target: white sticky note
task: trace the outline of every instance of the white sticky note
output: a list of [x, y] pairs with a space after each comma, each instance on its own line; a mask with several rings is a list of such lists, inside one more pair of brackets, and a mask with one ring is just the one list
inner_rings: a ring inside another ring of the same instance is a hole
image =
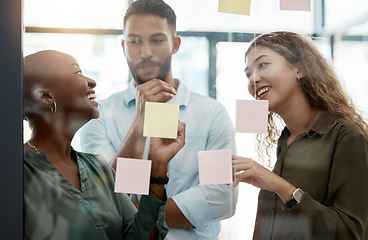
[[116, 173], [115, 184], [115, 192], [136, 194], [149, 195], [149, 189], [151, 169], [151, 161], [149, 160], [136, 159], [126, 158], [118, 158], [117, 161]]
[[232, 157], [231, 150], [213, 150], [209, 151], [198, 151], [199, 183], [201, 185], [224, 184], [229, 184], [233, 182], [232, 175]]
[[267, 133], [268, 117], [268, 100], [236, 100], [236, 132], [245, 133]]
[[145, 112], [143, 132], [143, 136], [151, 137], [155, 137], [175, 139], [177, 138], [177, 134], [179, 114], [179, 105], [175, 104], [162, 103], [150, 102], [146, 102], [145, 107]]

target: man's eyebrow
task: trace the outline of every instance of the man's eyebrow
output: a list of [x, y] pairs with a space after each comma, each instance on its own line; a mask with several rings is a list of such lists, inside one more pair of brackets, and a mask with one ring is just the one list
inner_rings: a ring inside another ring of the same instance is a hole
[[153, 34], [149, 37], [158, 37], [162, 36], [166, 37], [166, 34], [162, 33], [155, 33], [157, 34]]
[[[162, 33], [156, 33], [149, 36], [152, 37], [157, 37], [162, 36], [166, 37], [166, 34]], [[140, 36], [135, 34], [130, 34], [126, 37], [135, 38], [140, 38]]]
[[128, 37], [139, 38], [141, 36], [134, 34], [128, 34], [127, 38]]
[[[258, 62], [261, 58], [268, 56], [266, 55], [260, 55], [260, 56], [256, 58], [253, 62], [254, 63]], [[247, 71], [248, 69], [248, 67], [246, 67], [244, 71]]]

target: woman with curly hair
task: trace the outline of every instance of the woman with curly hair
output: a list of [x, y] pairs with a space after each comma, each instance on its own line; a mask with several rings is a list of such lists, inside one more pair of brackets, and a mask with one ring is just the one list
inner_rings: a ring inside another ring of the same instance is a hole
[[[257, 99], [269, 101], [269, 114], [268, 135], [259, 142], [259, 155], [268, 156], [273, 145], [277, 143], [277, 160], [272, 172], [252, 159], [233, 155], [233, 169], [236, 174], [234, 187], [240, 182], [245, 182], [260, 188], [256, 221], [253, 239], [366, 239], [368, 214], [368, 127], [362, 116], [356, 109], [342, 87], [337, 76], [315, 46], [308, 40], [297, 34], [289, 32], [276, 32], [261, 35], [254, 39], [246, 53], [246, 66], [245, 73], [249, 80], [248, 90]], [[277, 122], [279, 117], [285, 125], [280, 135]]]

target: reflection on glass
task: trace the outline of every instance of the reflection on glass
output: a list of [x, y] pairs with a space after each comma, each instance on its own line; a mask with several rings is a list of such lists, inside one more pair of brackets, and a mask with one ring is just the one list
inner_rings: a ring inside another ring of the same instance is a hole
[[[208, 39], [204, 37], [182, 37], [182, 43], [179, 52], [173, 56], [172, 64], [174, 76], [184, 82], [189, 89], [202, 95], [209, 95], [209, 51], [217, 51], [216, 65], [217, 69], [216, 82], [217, 100], [224, 105], [234, 123], [236, 99], [251, 99], [247, 89], [247, 80], [244, 73], [244, 53], [249, 43], [219, 42], [215, 49], [209, 49]], [[70, 53], [77, 58], [86, 76], [93, 78], [97, 81], [96, 91], [98, 100], [105, 98], [118, 91], [126, 89], [131, 78], [121, 46], [121, 36], [117, 35], [58, 34], [36, 33], [25, 33], [24, 38], [24, 51], [25, 55], [44, 49], [54, 49]], [[290, 30], [305, 34], [313, 33], [313, 12], [278, 11], [278, 1], [271, 2], [267, 0], [252, 1], [251, 16], [241, 16], [221, 13], [217, 13], [217, 2], [210, 0], [188, 0], [185, 5], [181, 1], [167, 0], [166, 2], [176, 11], [178, 18], [178, 31], [185, 31], [258, 32], [266, 32], [276, 30]], [[112, 1], [108, 4], [97, 1], [36, 1], [25, 0], [25, 25], [41, 27], [91, 28], [122, 29], [122, 20], [128, 1]], [[343, 85], [363, 112], [367, 113], [367, 79], [363, 76], [368, 76], [367, 46], [366, 42], [338, 41], [334, 47], [334, 59], [332, 63], [343, 81]], [[241, 185], [236, 215], [230, 219], [222, 221], [222, 231], [219, 239], [251, 239], [254, 223], [258, 190], [248, 185]], [[345, 1], [327, 0], [326, 5], [326, 25], [328, 29], [333, 28], [368, 10], [366, 0], [358, 0], [351, 5], [347, 13]], [[236, 139], [238, 155], [256, 157], [256, 144], [254, 135], [237, 134]], [[331, 49], [329, 39], [323, 37], [315, 41], [326, 58], [331, 60]], [[78, 131], [73, 141], [73, 145], [76, 150], [80, 150], [80, 139]], [[30, 137], [29, 131], [25, 130], [25, 141]], [[362, 30], [358, 30], [357, 35], [362, 34]]]

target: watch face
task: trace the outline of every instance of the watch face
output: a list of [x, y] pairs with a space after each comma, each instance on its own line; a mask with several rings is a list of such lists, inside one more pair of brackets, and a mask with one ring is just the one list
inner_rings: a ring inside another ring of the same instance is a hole
[[304, 194], [304, 192], [300, 189], [298, 189], [294, 191], [293, 195], [295, 200], [299, 203], [301, 201]]

